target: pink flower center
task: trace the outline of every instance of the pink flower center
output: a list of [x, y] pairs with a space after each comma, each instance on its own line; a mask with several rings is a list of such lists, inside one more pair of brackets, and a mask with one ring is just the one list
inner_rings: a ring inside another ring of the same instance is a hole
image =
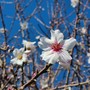
[[58, 52], [59, 51], [62, 49], [62, 45], [60, 45], [60, 44], [56, 42], [52, 44], [51, 47], [53, 50], [54, 51]]

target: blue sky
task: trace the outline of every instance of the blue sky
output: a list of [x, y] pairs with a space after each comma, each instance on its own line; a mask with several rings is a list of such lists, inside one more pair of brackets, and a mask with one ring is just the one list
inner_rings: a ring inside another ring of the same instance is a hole
[[[45, 28], [44, 26], [33, 17], [32, 18], [28, 20], [29, 25], [27, 26], [29, 26], [28, 30], [29, 34], [29, 38], [26, 37], [27, 31], [23, 31], [25, 32], [25, 37], [23, 38], [22, 39], [21, 32], [19, 32], [20, 28], [20, 22], [17, 18], [15, 7], [14, 1], [16, 0], [1, 0], [0, 1], [2, 8], [2, 10], [4, 18], [4, 22], [6, 26], [8, 39], [9, 42], [7, 43], [11, 46], [16, 46], [14, 47], [18, 48], [22, 47], [22, 43], [21, 45], [23, 39], [27, 39], [32, 41], [36, 41], [37, 42], [36, 38], [35, 37], [39, 35], [43, 36], [43, 35], [50, 38], [50, 29]], [[62, 11], [62, 15], [58, 16], [58, 18], [64, 17], [65, 22], [63, 25], [62, 23], [59, 27], [61, 31], [65, 36], [66, 39], [69, 38], [69, 33], [71, 37], [72, 35], [72, 34], [74, 26], [73, 26], [75, 23], [76, 15], [75, 10], [76, 12], [76, 8], [73, 8], [71, 5], [70, 0], [59, 0], [60, 6], [61, 4], [60, 8]], [[35, 14], [35, 16], [45, 23], [48, 26], [50, 26], [50, 22], [52, 19], [52, 13], [50, 12], [53, 12], [53, 7], [54, 3], [53, 5], [54, 0], [42, 0], [42, 2], [37, 10], [37, 11], [39, 10], [40, 12]], [[23, 13], [24, 17], [24, 18], [26, 18], [30, 15], [37, 6], [37, 2], [41, 1], [39, 0], [32, 0], [31, 4], [27, 7], [24, 9], [22, 13]], [[56, 82], [59, 82], [61, 79], [62, 81], [63, 75], [66, 75], [66, 70], [62, 70], [64, 71], [61, 71], [60, 75], [57, 76], [57, 78]], [[85, 10], [83, 15], [84, 15], [88, 18], [90, 18], [90, 10], [88, 9]], [[20, 3], [20, 5], [22, 8], [29, 3], [30, 0], [23, 0], [26, 2]], [[4, 40], [4, 36], [1, 34], [0, 33], [0, 37], [1, 39], [0, 44], [2, 44]], [[76, 38], [78, 42], [81, 42], [82, 41], [80, 36], [78, 34]], [[84, 22], [82, 21], [81, 20], [80, 25], [79, 29], [80, 28], [84, 26]], [[5, 1], [7, 2], [7, 1], [12, 3], [14, 4], [4, 4]], [[2, 28], [2, 24], [1, 19], [0, 17], [0, 28]], [[56, 67], [59, 65], [55, 64], [53, 67], [57, 68]], [[18, 38], [14, 38], [14, 36], [18, 36]], [[76, 49], [74, 53], [75, 54], [77, 54]], [[70, 23], [73, 25], [68, 25], [68, 23]], [[69, 28], [69, 30], [66, 30], [66, 28]], [[40, 8], [42, 7], [42, 12]], [[23, 21], [25, 20], [22, 18], [22, 20]], [[67, 27], [65, 27], [65, 24], [66, 24]], [[83, 8], [83, 6], [80, 7]], [[90, 23], [89, 20], [88, 23]], [[88, 43], [86, 42], [85, 42], [86, 44]], [[76, 56], [74, 55], [73, 55], [74, 57]], [[7, 60], [10, 61], [10, 59]], [[13, 22], [13, 27], [12, 25]], [[23, 16], [22, 16], [20, 17], [23, 17]]]

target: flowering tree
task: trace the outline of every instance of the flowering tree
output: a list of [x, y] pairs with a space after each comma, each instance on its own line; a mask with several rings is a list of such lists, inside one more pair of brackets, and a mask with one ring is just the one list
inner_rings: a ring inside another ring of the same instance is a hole
[[0, 39], [1, 37], [0, 46], [0, 90], [70, 90], [74, 89], [81, 90], [89, 90], [90, 88], [89, 82], [90, 75], [89, 77], [90, 71], [89, 72], [90, 56], [90, 28], [89, 19], [90, 1], [88, 0], [10, 0], [12, 1], [5, 0], [1, 0], [0, 3]]

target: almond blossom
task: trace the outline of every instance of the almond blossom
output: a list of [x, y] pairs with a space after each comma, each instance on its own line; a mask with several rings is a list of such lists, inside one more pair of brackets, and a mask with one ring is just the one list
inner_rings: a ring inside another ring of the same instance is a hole
[[2, 28], [1, 28], [0, 29], [0, 33], [4, 33], [4, 32], [9, 30]]
[[80, 0], [71, 0], [71, 6], [74, 8], [78, 5], [79, 1]]
[[86, 34], [87, 30], [84, 26], [81, 30], [82, 35], [83, 34]]
[[60, 63], [63, 67], [68, 68], [69, 68], [71, 60], [72, 60], [72, 58], [68, 52], [68, 50], [70, 50], [75, 46], [77, 42], [75, 41], [77, 40], [72, 37], [70, 39], [64, 40], [63, 41], [64, 37], [63, 33], [62, 33], [58, 30], [51, 30], [51, 38], [50, 39], [46, 37], [41, 37], [39, 42], [38, 43], [39, 47], [43, 50], [41, 56], [43, 60], [50, 64], [54, 64], [55, 62], [59, 62], [59, 65]]
[[23, 40], [22, 44], [23, 44], [26, 50], [25, 49], [25, 53], [33, 53], [36, 49], [35, 44], [34, 46], [35, 42], [31, 42], [29, 41]]
[[27, 30], [28, 28], [28, 22], [24, 21], [25, 22], [20, 22], [21, 29], [22, 37], [24, 37], [24, 30]]
[[24, 52], [24, 48], [20, 48], [22, 49], [14, 49], [13, 53], [14, 57], [11, 61], [11, 63], [15, 65], [19, 65], [22, 66], [24, 62], [28, 61], [27, 60], [27, 56]]
[[21, 29], [24, 30], [28, 29], [28, 22], [24, 21], [26, 22], [21, 23], [23, 22], [20, 22]]

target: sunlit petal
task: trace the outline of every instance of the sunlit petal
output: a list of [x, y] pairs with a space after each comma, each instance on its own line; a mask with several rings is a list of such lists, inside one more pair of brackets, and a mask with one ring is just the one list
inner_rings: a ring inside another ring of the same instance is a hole
[[72, 38], [65, 40], [63, 47], [63, 49], [68, 50], [73, 49], [73, 48], [77, 43], [76, 38], [75, 40], [72, 36]]

